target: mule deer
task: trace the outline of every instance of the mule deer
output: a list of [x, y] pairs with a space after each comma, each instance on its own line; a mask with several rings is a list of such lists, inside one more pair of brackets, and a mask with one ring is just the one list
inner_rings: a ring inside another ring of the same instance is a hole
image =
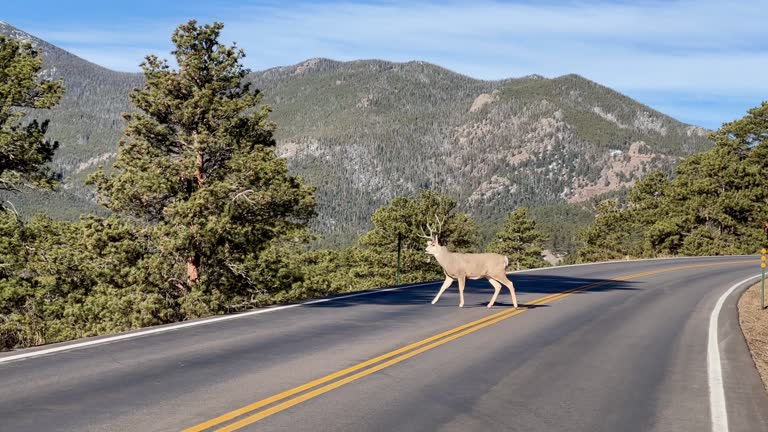
[[447, 247], [439, 244], [439, 234], [443, 222], [436, 215], [437, 223], [437, 234], [434, 233], [435, 228], [427, 224], [430, 233], [427, 237], [422, 228], [422, 237], [428, 238], [426, 252], [435, 257], [445, 274], [446, 278], [431, 304], [435, 304], [446, 289], [452, 284], [454, 280], [458, 280], [460, 299], [459, 307], [464, 307], [464, 289], [467, 278], [474, 280], [484, 278], [488, 279], [495, 291], [487, 307], [492, 308], [500, 292], [502, 284], [508, 288], [512, 297], [514, 308], [518, 307], [513, 283], [506, 277], [506, 268], [509, 263], [507, 257], [499, 254], [491, 253], [456, 253], [448, 251]]

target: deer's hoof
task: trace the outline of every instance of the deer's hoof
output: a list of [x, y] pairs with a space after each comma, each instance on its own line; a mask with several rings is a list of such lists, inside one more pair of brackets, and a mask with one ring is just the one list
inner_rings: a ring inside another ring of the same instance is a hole
[[435, 303], [436, 305], [437, 300], [434, 300], [430, 303], [434, 305]]
[[490, 308], [488, 309], [492, 308], [493, 305], [489, 304], [488, 306], [487, 304], [487, 308]]
[[465, 306], [462, 304], [460, 304], [459, 307], [462, 308]]

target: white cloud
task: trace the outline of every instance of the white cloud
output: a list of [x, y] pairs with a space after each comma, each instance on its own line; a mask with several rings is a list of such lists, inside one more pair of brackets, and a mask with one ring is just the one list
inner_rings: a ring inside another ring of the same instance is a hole
[[[768, 99], [768, 81], [764, 79], [768, 64], [768, 13], [762, 1], [750, 0], [726, 3], [712, 0], [658, 1], [636, 3], [579, 1], [514, 3], [485, 2], [465, 3], [453, 2], [423, 3], [400, 0], [373, 4], [284, 2], [219, 10], [215, 18], [225, 23], [224, 39], [237, 41], [247, 54], [246, 63], [255, 70], [296, 63], [311, 57], [326, 57], [342, 60], [373, 58], [402, 61], [415, 59], [429, 61], [477, 78], [496, 79], [532, 74], [550, 76], [577, 73], [621, 91], [666, 91], [719, 94], [752, 92]], [[97, 22], [89, 29], [47, 29], [36, 34], [75, 52], [92, 61], [114, 69], [136, 71], [145, 53], [170, 51], [170, 32], [187, 17], [180, 17], [174, 21], [134, 21], [120, 28], [101, 26]], [[210, 17], [199, 16], [201, 22], [213, 21]]]

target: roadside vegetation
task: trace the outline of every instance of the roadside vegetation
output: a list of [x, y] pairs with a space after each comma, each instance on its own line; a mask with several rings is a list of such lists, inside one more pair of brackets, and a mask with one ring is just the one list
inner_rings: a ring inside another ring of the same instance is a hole
[[[555, 204], [531, 210], [519, 206], [496, 225], [478, 225], [469, 214], [460, 211], [454, 198], [426, 187], [408, 196], [396, 196], [372, 214], [370, 230], [358, 233], [351, 246], [321, 249], [311, 226], [317, 215], [315, 187], [290, 172], [287, 163], [276, 155], [274, 136], [278, 127], [270, 118], [271, 108], [262, 103], [262, 95], [246, 78], [250, 72], [242, 66], [243, 51], [219, 43], [220, 24], [201, 25], [192, 20], [173, 32], [177, 70], [152, 55], [143, 64], [144, 86], [129, 93], [134, 110], [124, 115], [127, 123], [114, 166], [96, 171], [88, 180], [102, 205], [111, 211], [83, 216], [76, 222], [59, 221], [43, 215], [25, 218], [7, 201], [0, 212], [0, 349], [10, 349], [116, 332], [320, 296], [392, 285], [396, 279], [399, 244], [402, 284], [442, 278], [441, 268], [425, 254], [421, 228], [438, 218], [444, 221], [440, 239], [453, 251], [491, 251], [507, 255], [514, 269], [548, 266], [541, 256], [544, 248], [564, 254], [570, 262], [673, 255], [752, 253], [763, 239], [761, 225], [768, 217], [768, 143], [768, 103], [754, 109], [744, 118], [728, 124], [712, 135], [716, 148], [684, 160], [672, 177], [660, 172], [648, 176], [619, 198], [597, 203], [594, 221], [589, 210], [569, 204]], [[25, 108], [50, 109], [62, 100], [63, 84], [38, 79], [41, 58], [30, 46], [0, 37], [0, 187], [7, 191], [56, 189], [57, 179], [49, 168], [57, 144], [45, 140], [47, 122], [25, 121]]]
[[595, 222], [581, 233], [582, 247], [570, 258], [573, 263], [612, 259], [688, 255], [754, 254], [768, 243], [765, 225], [768, 221], [768, 101], [757, 107], [749, 110], [745, 117], [725, 124], [710, 135], [716, 147], [685, 159], [679, 164], [673, 176], [658, 172], [650, 174], [636, 183], [624, 200], [613, 199], [601, 202], [596, 209]]

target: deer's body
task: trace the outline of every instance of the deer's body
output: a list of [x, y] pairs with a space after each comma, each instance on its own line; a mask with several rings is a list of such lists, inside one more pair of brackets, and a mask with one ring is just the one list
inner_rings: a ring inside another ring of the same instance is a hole
[[440, 245], [436, 237], [428, 243], [426, 251], [435, 257], [446, 275], [446, 279], [432, 303], [436, 303], [444, 291], [452, 284], [454, 280], [458, 280], [460, 297], [460, 308], [465, 304], [463, 295], [466, 279], [475, 279], [487, 278], [496, 291], [488, 305], [489, 308], [493, 306], [500, 292], [502, 284], [508, 288], [513, 300], [514, 307], [517, 308], [517, 302], [513, 284], [506, 276], [506, 268], [508, 264], [508, 257], [493, 253], [480, 253], [476, 254], [466, 253], [455, 253], [448, 251], [447, 247]]
[[439, 246], [439, 250], [434, 256], [445, 272], [446, 276], [457, 279], [463, 275], [470, 279], [478, 279], [490, 276], [492, 278], [497, 280], [506, 275], [505, 270], [508, 264], [508, 258], [502, 255], [491, 253], [455, 253], [448, 251], [446, 246]]

